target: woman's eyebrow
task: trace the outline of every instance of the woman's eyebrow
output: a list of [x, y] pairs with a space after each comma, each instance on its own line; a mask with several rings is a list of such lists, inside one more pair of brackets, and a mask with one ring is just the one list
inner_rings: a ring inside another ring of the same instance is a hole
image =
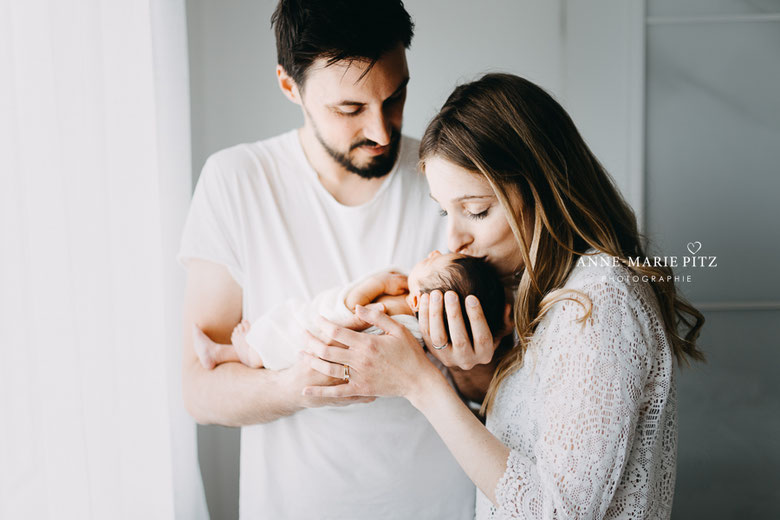
[[[461, 202], [467, 200], [477, 199], [494, 198], [494, 195], [465, 195], [452, 200], [455, 202]], [[434, 201], [438, 203], [438, 200], [429, 192], [429, 197]]]
[[495, 196], [491, 195], [465, 195], [453, 200], [453, 202], [461, 202], [465, 200], [478, 199], [492, 198]]

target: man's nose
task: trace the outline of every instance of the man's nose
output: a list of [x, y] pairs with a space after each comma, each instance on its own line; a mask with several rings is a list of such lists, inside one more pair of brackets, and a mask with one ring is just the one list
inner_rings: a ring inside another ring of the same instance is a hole
[[390, 142], [392, 130], [388, 118], [380, 110], [372, 114], [367, 126], [364, 130], [365, 137], [381, 146], [387, 146]]

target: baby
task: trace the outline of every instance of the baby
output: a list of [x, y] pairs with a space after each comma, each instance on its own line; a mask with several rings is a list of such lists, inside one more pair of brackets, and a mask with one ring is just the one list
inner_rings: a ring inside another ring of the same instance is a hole
[[[424, 347], [417, 319], [420, 295], [437, 290], [442, 292], [453, 291], [458, 294], [462, 315], [466, 318], [465, 299], [470, 293], [478, 298], [488, 325], [493, 335], [497, 336], [504, 327], [505, 293], [498, 274], [494, 268], [483, 259], [455, 253], [444, 254], [434, 251], [413, 267], [407, 279], [408, 289], [402, 283], [403, 276], [378, 278], [371, 276], [347, 286], [322, 293], [311, 302], [290, 301], [278, 306], [252, 324], [244, 320], [236, 326], [231, 335], [231, 344], [217, 344], [196, 327], [194, 331], [194, 347], [203, 366], [209, 370], [224, 362], [240, 362], [249, 367], [280, 369], [292, 365], [297, 354], [296, 345], [301, 345], [301, 334], [304, 329], [317, 334], [314, 319], [319, 313], [339, 325], [354, 321], [353, 313], [356, 305], [383, 304], [386, 313], [409, 329]], [[382, 330], [372, 326], [363, 331], [372, 334], [383, 334]], [[469, 321], [464, 319], [469, 338], [473, 340]], [[447, 326], [446, 314], [443, 320]]]

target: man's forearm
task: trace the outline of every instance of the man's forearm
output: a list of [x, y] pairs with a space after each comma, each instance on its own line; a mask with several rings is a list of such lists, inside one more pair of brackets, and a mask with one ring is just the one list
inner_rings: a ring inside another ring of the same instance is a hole
[[200, 424], [217, 424], [236, 427], [269, 422], [292, 414], [301, 409], [295, 402], [284, 372], [265, 369], [251, 369], [239, 363], [224, 363], [211, 370], [206, 370], [196, 360], [192, 365], [183, 367], [183, 394], [186, 408], [192, 417]]

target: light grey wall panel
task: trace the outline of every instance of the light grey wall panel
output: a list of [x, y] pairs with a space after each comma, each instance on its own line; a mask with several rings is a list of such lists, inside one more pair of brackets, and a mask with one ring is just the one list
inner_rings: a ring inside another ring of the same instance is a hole
[[647, 84], [647, 199], [648, 230], [660, 253], [687, 256], [686, 243], [699, 241], [702, 245], [699, 255], [717, 255], [717, 268], [678, 269], [681, 274], [690, 274], [693, 281], [682, 286], [693, 300], [706, 302], [742, 300], [779, 301], [780, 279], [776, 275], [780, 255], [780, 94], [780, 22], [652, 25], [648, 27]]
[[224, 427], [216, 425], [202, 426], [198, 425], [198, 455], [210, 517], [213, 520], [229, 520], [238, 518], [239, 479], [240, 429]]
[[648, 16], [655, 17], [700, 16], [749, 15], [756, 15], [772, 13], [780, 13], [780, 0], [648, 0], [647, 5]]
[[298, 107], [286, 100], [276, 85], [275, 67], [277, 63], [274, 37], [270, 27], [270, 18], [277, 2], [273, 0], [186, 0], [189, 37], [193, 163], [196, 178], [205, 160], [211, 153], [226, 147], [275, 135], [300, 125], [302, 121]]
[[457, 84], [473, 80], [487, 72], [497, 71], [515, 73], [539, 84], [556, 96], [561, 96], [562, 52], [562, 33], [561, 2], [545, 0], [490, 0], [479, 2], [443, 0], [408, 0], [403, 2], [415, 21], [415, 37], [408, 55], [411, 78], [405, 113], [405, 133], [420, 138], [429, 120], [433, 117]]
[[672, 519], [759, 519], [780, 518], [780, 502], [777, 497], [780, 486], [780, 388], [777, 384], [777, 369], [780, 365], [780, 311], [746, 312], [706, 312], [707, 322], [700, 342], [708, 357], [708, 362], [678, 372], [679, 423], [678, 471]]
[[[647, 28], [646, 170], [647, 228], [657, 253], [691, 257], [687, 243], [702, 242], [697, 256], [717, 256], [717, 268], [677, 268], [676, 273], [693, 277], [691, 282], [678, 285], [696, 302], [722, 302], [727, 307], [739, 302], [777, 302], [780, 285], [777, 277], [780, 248], [780, 95], [780, 23], [773, 21], [746, 21], [738, 15], [759, 11], [769, 2], [703, 1], [662, 2], [649, 1], [649, 15], [673, 17], [651, 20]], [[709, 362], [679, 372], [679, 447], [674, 519], [778, 518], [780, 514], [776, 493], [780, 483], [780, 392], [775, 384], [780, 358], [780, 312], [776, 310], [706, 311], [707, 320], [699, 343]], [[696, 16], [689, 23], [676, 16]], [[730, 15], [716, 22], [711, 15]]]

